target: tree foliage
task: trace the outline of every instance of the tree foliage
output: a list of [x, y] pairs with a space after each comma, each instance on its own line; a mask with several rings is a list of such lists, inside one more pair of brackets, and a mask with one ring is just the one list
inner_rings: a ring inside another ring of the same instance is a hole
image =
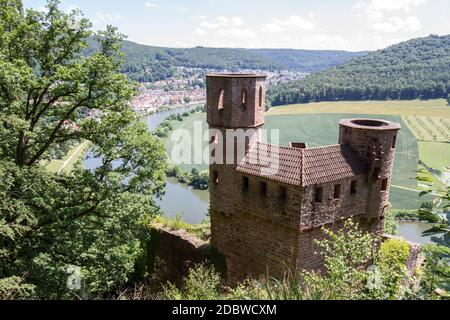
[[[20, 1], [0, 0], [0, 199], [0, 279], [23, 279], [22, 283], [33, 286], [38, 297], [53, 298], [72, 297], [66, 285], [69, 265], [81, 267], [83, 289], [86, 294], [101, 294], [127, 281], [142, 250], [141, 238], [146, 235], [139, 222], [145, 215], [158, 213], [153, 196], [160, 194], [164, 185], [165, 159], [163, 146], [147, 130], [132, 111], [129, 102], [135, 93], [134, 86], [120, 71], [123, 57], [120, 51], [122, 36], [112, 26], [102, 32], [92, 33], [90, 23], [78, 10], [68, 14], [61, 11], [57, 0], [49, 0], [46, 13], [30, 9], [23, 12]], [[81, 165], [69, 174], [52, 174], [41, 165], [42, 161], [51, 158], [61, 144], [88, 141], [92, 146], [91, 153], [102, 161], [96, 170], [84, 170]], [[91, 36], [99, 43], [99, 50], [87, 56], [84, 54]]]
[[[450, 187], [449, 183], [442, 180], [431, 172], [426, 169], [420, 169], [417, 180], [427, 187], [427, 190], [423, 191], [421, 195], [433, 194], [435, 198], [432, 206], [422, 207], [419, 211], [419, 216], [421, 220], [431, 223], [432, 227], [423, 233], [424, 236], [432, 236], [432, 241], [436, 244], [425, 249], [427, 260], [425, 269], [424, 284], [422, 293], [432, 296], [435, 295], [436, 291], [442, 290], [447, 298], [450, 296]], [[445, 172], [450, 172], [450, 168], [445, 168]]]
[[424, 38], [418, 38], [389, 47], [352, 60], [345, 64], [308, 76], [304, 79], [283, 84], [276, 86], [269, 90], [268, 97], [273, 106], [288, 104], [324, 101], [355, 100], [400, 100], [446, 98], [450, 92], [450, 35], [440, 36], [431, 36]]

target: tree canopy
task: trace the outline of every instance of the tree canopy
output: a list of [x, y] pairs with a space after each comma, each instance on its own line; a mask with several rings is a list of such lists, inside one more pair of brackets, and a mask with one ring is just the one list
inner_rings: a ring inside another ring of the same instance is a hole
[[[70, 268], [80, 268], [83, 293], [91, 295], [100, 295], [119, 286], [129, 280], [142, 249], [146, 234], [140, 222], [159, 211], [154, 202], [154, 196], [162, 193], [164, 185], [165, 157], [163, 146], [147, 130], [130, 107], [130, 101], [135, 93], [135, 85], [121, 72], [123, 56], [120, 50], [123, 36], [110, 26], [104, 32], [92, 33], [91, 24], [78, 10], [66, 13], [59, 9], [59, 0], [48, 0], [46, 13], [30, 9], [24, 12], [20, 0], [0, 0], [0, 199], [0, 286], [21, 287], [17, 292], [45, 298], [69, 297], [71, 293], [67, 286]], [[80, 164], [70, 173], [52, 174], [41, 164], [66, 143], [77, 143], [88, 141], [91, 147], [90, 153], [99, 160], [99, 167], [86, 171]], [[86, 57], [85, 52], [92, 36], [99, 45], [98, 50]]]

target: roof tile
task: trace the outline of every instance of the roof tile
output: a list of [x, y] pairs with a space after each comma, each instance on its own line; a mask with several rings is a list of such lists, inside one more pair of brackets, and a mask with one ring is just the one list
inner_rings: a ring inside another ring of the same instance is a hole
[[262, 177], [284, 183], [300, 186], [304, 186], [327, 183], [367, 173], [368, 169], [366, 164], [349, 145], [337, 145], [318, 148], [304, 149], [271, 145], [262, 143], [256, 143], [237, 167], [237, 171], [243, 173]]

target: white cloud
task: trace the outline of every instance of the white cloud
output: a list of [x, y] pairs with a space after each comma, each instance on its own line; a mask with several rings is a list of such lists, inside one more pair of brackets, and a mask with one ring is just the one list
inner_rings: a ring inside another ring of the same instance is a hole
[[218, 23], [213, 23], [206, 21], [204, 21], [200, 23], [200, 27], [208, 28], [212, 29], [216, 29], [220, 27], [220, 24]]
[[96, 12], [96, 18], [101, 21], [106, 21], [111, 22], [115, 21], [120, 20], [122, 19], [121, 15], [114, 13], [108, 13]]
[[306, 30], [310, 31], [315, 29], [315, 25], [313, 21], [314, 16], [311, 13], [307, 18], [303, 18], [295, 15], [291, 16], [286, 20], [277, 19], [273, 19], [269, 22], [264, 25], [262, 29], [264, 32], [268, 32], [272, 33], [284, 31], [288, 29], [295, 29]]
[[202, 21], [198, 24], [198, 28], [194, 32], [199, 35], [203, 35], [206, 33], [205, 29], [208, 29], [212, 31], [217, 35], [221, 37], [227, 38], [242, 39], [254, 39], [257, 37], [255, 32], [250, 29], [245, 27], [243, 19], [240, 17], [230, 17], [220, 16], [213, 21], [207, 20], [202, 17], [202, 19], [195, 19], [198, 21]]
[[422, 29], [422, 23], [416, 16], [407, 14], [413, 9], [426, 3], [427, 0], [370, 0], [372, 1], [358, 2], [353, 8], [358, 11], [357, 16], [365, 20], [367, 26], [370, 30], [374, 31], [387, 33], [404, 32], [415, 32]]
[[200, 28], [196, 28], [195, 31], [196, 34], [202, 36], [206, 34], [206, 31], [205, 30]]
[[418, 18], [414, 16], [410, 16], [405, 18], [402, 18], [398, 16], [394, 16], [385, 21], [376, 22], [371, 24], [371, 29], [375, 31], [379, 31], [384, 32], [391, 33], [399, 31], [410, 32], [414, 32], [419, 30], [422, 28], [422, 24]]
[[413, 8], [426, 3], [426, 0], [372, 0], [371, 7], [375, 10], [381, 10], [390, 11], [401, 10], [407, 12], [408, 12]]
[[148, 2], [146, 2], [145, 5], [146, 8], [158, 8], [159, 6], [159, 5], [154, 3]]

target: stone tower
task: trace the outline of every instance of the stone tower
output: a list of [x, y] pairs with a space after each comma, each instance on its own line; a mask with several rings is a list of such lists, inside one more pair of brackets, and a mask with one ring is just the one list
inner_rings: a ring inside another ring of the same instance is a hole
[[[236, 167], [250, 147], [260, 139], [260, 131], [264, 124], [265, 102], [265, 76], [246, 74], [212, 74], [207, 76], [207, 104], [208, 108], [207, 119], [210, 131], [211, 142], [215, 143], [216, 147], [211, 152], [211, 163], [210, 167], [211, 181], [211, 206], [220, 211], [229, 212], [232, 208], [229, 195], [236, 191], [236, 185], [228, 183], [221, 183], [220, 193], [216, 187], [219, 181], [231, 181], [235, 174]], [[230, 141], [235, 145], [229, 145]]]
[[[361, 158], [365, 160], [368, 166], [368, 188], [366, 214], [369, 217], [379, 217], [383, 221], [388, 204], [391, 179], [393, 169], [398, 133], [401, 128], [400, 124], [383, 120], [375, 119], [344, 119], [339, 122], [340, 127], [339, 144], [343, 145], [347, 144], [358, 153]], [[383, 228], [380, 224], [379, 229]]]
[[316, 240], [324, 238], [323, 228], [340, 231], [347, 219], [352, 219], [364, 230], [379, 236], [383, 230], [385, 213], [387, 206], [399, 124], [378, 119], [353, 119], [340, 121], [339, 144], [316, 148], [308, 148], [306, 142], [291, 143], [289, 147], [268, 144], [261, 141], [261, 130], [264, 123], [265, 101], [265, 76], [245, 74], [213, 74], [207, 76], [207, 115], [211, 140], [210, 171], [211, 243], [226, 258], [228, 281], [235, 283], [249, 276], [256, 277], [263, 275], [282, 277], [287, 270], [301, 269], [314, 270], [323, 268], [322, 258], [317, 253]]

